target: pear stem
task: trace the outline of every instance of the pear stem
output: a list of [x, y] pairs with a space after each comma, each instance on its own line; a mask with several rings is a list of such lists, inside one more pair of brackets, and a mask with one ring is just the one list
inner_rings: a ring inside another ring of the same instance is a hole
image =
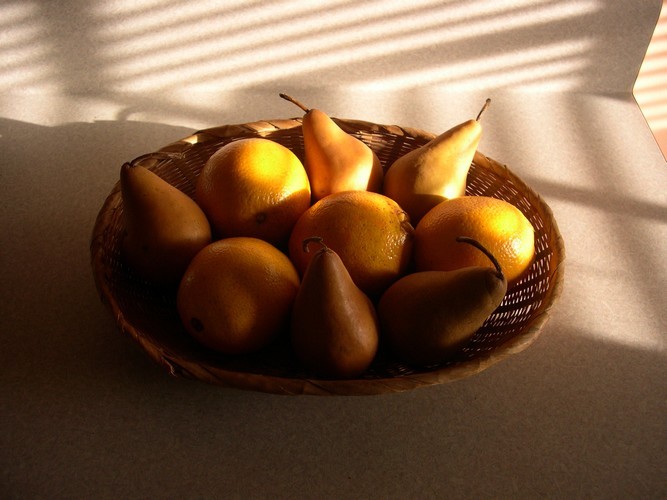
[[476, 240], [472, 238], [463, 236], [456, 237], [457, 242], [467, 243], [475, 247], [484, 253], [491, 261], [496, 269], [498, 278], [503, 280], [505, 279], [500, 265], [498, 261], [489, 250], [486, 249], [481, 243]]
[[300, 108], [306, 113], [310, 111], [310, 109], [308, 108], [303, 104], [299, 101], [292, 97], [286, 94], [280, 92], [279, 96], [284, 99], [296, 105]]
[[324, 243], [323, 238], [318, 236], [310, 236], [312, 237], [305, 238], [302, 243], [302, 247], [303, 251], [307, 253], [311, 251], [309, 250], [308, 246], [310, 242], [316, 242], [320, 244], [323, 248], [323, 249], [328, 250], [328, 246]]
[[479, 121], [481, 119], [480, 118], [484, 112], [489, 106], [491, 102], [491, 98], [487, 98], [484, 105], [483, 106], [479, 112], [477, 116], [475, 121]]

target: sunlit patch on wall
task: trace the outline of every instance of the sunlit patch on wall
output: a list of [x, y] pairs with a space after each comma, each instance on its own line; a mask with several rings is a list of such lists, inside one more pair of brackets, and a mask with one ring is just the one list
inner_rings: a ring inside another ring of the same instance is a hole
[[[406, 2], [399, 0], [383, 2], [381, 11], [373, 4], [343, 1], [321, 7], [316, 3], [293, 2], [221, 4], [204, 1], [193, 4], [168, 4], [156, 7], [150, 0], [142, 10], [140, 1], [118, 1], [96, 7], [94, 14], [98, 28], [96, 32], [105, 79], [115, 91], [145, 91], [189, 87], [198, 90], [229, 89], [256, 85], [289, 75], [295, 79], [300, 75], [420, 50], [476, 38], [482, 35], [502, 34], [595, 13], [601, 6], [594, 0], [574, 0], [559, 2], [527, 0], [478, 0], [464, 3], [429, 0]], [[543, 67], [531, 60], [533, 71], [515, 69], [500, 85], [521, 82], [534, 83], [535, 75], [542, 79], [579, 71], [582, 61], [545, 59]], [[477, 62], [488, 66], [483, 68], [459, 62], [458, 73], [467, 84], [485, 69], [486, 85], [503, 76], [506, 65], [494, 70], [494, 61], [519, 57], [507, 47], [499, 46], [497, 52]], [[399, 87], [418, 80], [422, 74], [398, 67], [394, 73], [385, 75]], [[352, 76], [341, 75], [345, 83], [361, 83]], [[545, 57], [550, 57], [551, 46], [546, 46]], [[433, 73], [422, 64], [419, 69]], [[566, 52], [571, 41], [564, 42]]]
[[57, 82], [54, 78], [52, 62], [49, 60], [50, 48], [44, 40], [43, 25], [37, 21], [38, 5], [33, 2], [8, 2], [0, 5], [0, 91], [20, 89], [26, 86], [44, 91], [54, 91], [57, 87]]
[[566, 90], [575, 86], [579, 83], [579, 76], [585, 69], [588, 63], [582, 55], [592, 44], [592, 40], [581, 39], [535, 47], [524, 51], [519, 59], [514, 53], [492, 55], [439, 67], [431, 67], [408, 73], [366, 81], [359, 85], [379, 89], [397, 89], [420, 85], [446, 84], [450, 88], [464, 90], [479, 88], [498, 88], [516, 85], [523, 85], [535, 88], [541, 85], [548, 90]]
[[667, 8], [663, 5], [659, 20], [638, 75], [633, 91], [636, 99], [658, 142], [665, 156], [667, 157]]

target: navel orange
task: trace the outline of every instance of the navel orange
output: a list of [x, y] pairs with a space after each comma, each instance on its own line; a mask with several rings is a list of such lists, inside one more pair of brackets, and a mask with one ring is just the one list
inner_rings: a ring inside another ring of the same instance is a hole
[[493, 266], [488, 258], [472, 246], [456, 242], [456, 237], [465, 236], [477, 240], [496, 257], [509, 283], [515, 282], [531, 264], [534, 256], [534, 229], [530, 222], [518, 208], [506, 201], [490, 197], [480, 196], [465, 196], [441, 202], [427, 213], [416, 226], [415, 233], [414, 259], [416, 271], [435, 270], [447, 271], [470, 266]]
[[298, 273], [287, 256], [269, 243], [256, 238], [236, 237], [216, 241], [203, 248], [190, 263], [180, 283], [177, 295], [177, 307], [182, 322], [187, 331], [202, 344], [210, 348], [224, 353], [235, 354], [257, 351], [272, 341], [279, 333], [287, 328], [292, 305], [300, 284]]
[[304, 166], [296, 155], [285, 146], [265, 138], [246, 138], [226, 144], [211, 156], [203, 168], [197, 181], [195, 198], [208, 217], [218, 237], [246, 236], [259, 238], [276, 245], [285, 243], [293, 226], [300, 215], [311, 205], [310, 185]]
[[406, 273], [411, 260], [413, 237], [413, 229], [406, 214], [396, 202], [383, 195], [367, 191], [345, 191], [329, 195], [316, 202], [300, 217], [293, 229], [289, 242], [289, 255], [302, 276], [312, 255], [301, 247], [304, 239], [315, 236], [321, 237], [326, 245], [338, 254], [356, 285], [371, 296], [379, 294], [399, 277]]

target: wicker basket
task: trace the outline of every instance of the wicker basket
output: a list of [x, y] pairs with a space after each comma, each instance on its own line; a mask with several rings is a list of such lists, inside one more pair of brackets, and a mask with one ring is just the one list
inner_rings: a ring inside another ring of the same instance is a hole
[[[111, 310], [120, 329], [134, 339], [152, 359], [167, 368], [172, 375], [190, 377], [218, 385], [278, 394], [363, 395], [398, 392], [451, 381], [478, 373], [495, 363], [524, 349], [535, 340], [548, 318], [550, 310], [562, 289], [564, 245], [551, 211], [542, 199], [506, 167], [477, 152], [468, 177], [467, 194], [491, 196], [505, 200], [517, 206], [530, 220], [536, 231], [536, 256], [531, 267], [522, 280], [511, 287], [502, 303], [456, 359], [441, 365], [425, 368], [409, 367], [381, 348], [370, 369], [361, 377], [351, 380], [326, 380], [314, 378], [305, 373], [292, 354], [286, 336], [260, 353], [242, 356], [225, 356], [203, 348], [187, 335], [179, 320], [175, 305], [175, 290], [156, 287], [139, 279], [123, 261], [118, 248], [123, 229], [122, 214], [123, 207], [118, 183], [112, 190], [98, 214], [91, 241], [91, 261], [96, 285], [103, 300]], [[303, 141], [300, 118], [223, 126], [204, 130], [133, 161], [153, 170], [167, 181], [192, 196], [196, 179], [206, 160], [225, 143], [248, 137], [266, 137], [285, 145], [303, 160]], [[386, 126], [360, 121], [335, 119], [343, 129], [367, 143], [377, 154], [385, 168], [401, 155], [428, 142], [434, 135], [418, 130], [396, 126]]]

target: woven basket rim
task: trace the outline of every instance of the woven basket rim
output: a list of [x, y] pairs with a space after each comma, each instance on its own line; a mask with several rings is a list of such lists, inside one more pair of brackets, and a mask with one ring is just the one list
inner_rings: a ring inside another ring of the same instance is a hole
[[[102, 300], [112, 313], [121, 332], [128, 335], [156, 362], [168, 370], [171, 375], [189, 377], [216, 385], [283, 395], [366, 395], [401, 392], [461, 379], [478, 373], [514, 354], [521, 352], [534, 342], [549, 319], [552, 308], [562, 293], [565, 255], [564, 243], [551, 209], [544, 200], [506, 166], [477, 151], [473, 163], [512, 181], [549, 222], [549, 241], [555, 258], [551, 273], [552, 284], [528, 328], [491, 351], [462, 362], [436, 369], [394, 377], [344, 380], [339, 379], [297, 378], [231, 370], [217, 366], [205, 365], [196, 360], [190, 360], [153, 343], [142, 331], [127, 320], [105, 277], [106, 270], [103, 260], [104, 232], [120, 200], [120, 187], [118, 181], [105, 200], [96, 218], [90, 243], [91, 261], [97, 291]], [[180, 155], [199, 142], [248, 136], [264, 136], [301, 127], [302, 118], [288, 118], [224, 125], [203, 129], [139, 158], [150, 158], [165, 154]], [[349, 132], [415, 137], [426, 142], [437, 135], [417, 128], [394, 125], [384, 125], [356, 119], [332, 118], [345, 130]]]

